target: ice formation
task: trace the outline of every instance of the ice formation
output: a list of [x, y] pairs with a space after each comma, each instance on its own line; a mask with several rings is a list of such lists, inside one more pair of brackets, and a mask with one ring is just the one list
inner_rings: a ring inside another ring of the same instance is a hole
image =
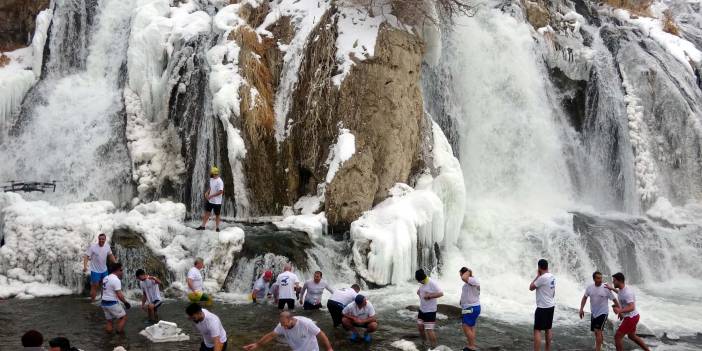
[[348, 129], [340, 128], [337, 141], [331, 148], [327, 162], [329, 166], [327, 175], [326, 176], [326, 183], [331, 183], [336, 173], [340, 168], [344, 162], [351, 158], [355, 152], [355, 136]]
[[178, 327], [176, 323], [161, 320], [156, 324], [147, 327], [139, 333], [141, 335], [156, 343], [165, 342], [171, 342], [186, 341], [190, 339], [188, 335], [182, 333], [182, 329]]
[[327, 230], [327, 220], [324, 212], [317, 214], [304, 214], [289, 216], [280, 221], [274, 223], [278, 229], [284, 229], [301, 231], [307, 233], [312, 240], [316, 240], [320, 239], [322, 235], [326, 234]]

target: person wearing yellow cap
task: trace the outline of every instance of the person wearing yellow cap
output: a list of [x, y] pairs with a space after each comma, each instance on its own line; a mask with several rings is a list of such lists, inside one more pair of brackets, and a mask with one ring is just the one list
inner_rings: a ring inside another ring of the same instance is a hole
[[205, 214], [204, 212], [201, 226], [196, 229], [199, 230], [204, 230], [212, 212], [214, 212], [216, 217], [216, 230], [218, 233], [221, 220], [221, 208], [223, 199], [224, 185], [222, 180], [219, 175], [219, 169], [215, 166], [213, 166], [210, 171], [210, 177], [208, 190], [204, 193], [205, 199]]

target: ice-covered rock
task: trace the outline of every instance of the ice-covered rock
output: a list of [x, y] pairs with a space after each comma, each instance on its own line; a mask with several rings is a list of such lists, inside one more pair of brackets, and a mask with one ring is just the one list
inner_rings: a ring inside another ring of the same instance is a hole
[[156, 324], [147, 327], [139, 333], [141, 335], [156, 343], [165, 342], [169, 342], [186, 341], [190, 339], [188, 335], [182, 333], [182, 329], [178, 327], [176, 323], [161, 320]]

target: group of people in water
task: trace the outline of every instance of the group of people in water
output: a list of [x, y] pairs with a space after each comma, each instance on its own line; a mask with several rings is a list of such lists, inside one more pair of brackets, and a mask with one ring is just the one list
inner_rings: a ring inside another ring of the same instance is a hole
[[[285, 264], [282, 272], [274, 279], [273, 271], [266, 271], [254, 282], [250, 297], [254, 303], [274, 302], [280, 311], [279, 323], [273, 330], [254, 343], [244, 346], [244, 350], [254, 350], [278, 337], [296, 351], [318, 351], [320, 343], [326, 350], [332, 350], [332, 345], [327, 336], [310, 318], [292, 315], [297, 303], [307, 310], [318, 310], [322, 308], [322, 297], [326, 289], [330, 294], [326, 306], [334, 327], [342, 326], [349, 334], [349, 341], [370, 343], [379, 325], [375, 309], [366, 296], [360, 294], [361, 287], [357, 284], [335, 289], [326, 282], [321, 271], [315, 272], [312, 279], [304, 282], [294, 273], [292, 264]], [[593, 284], [587, 287], [581, 301], [579, 313], [581, 318], [585, 316], [584, 308], [589, 298], [591, 315], [590, 328], [595, 337], [595, 350], [602, 350], [603, 332], [608, 319], [609, 301], [613, 303], [613, 311], [621, 321], [613, 340], [617, 350], [623, 350], [623, 338], [627, 337], [644, 349], [649, 350], [642, 339], [635, 334], [639, 319], [633, 290], [625, 284], [625, 276], [621, 273], [613, 274], [611, 285], [603, 282], [603, 275], [599, 272], [593, 272]], [[91, 286], [90, 297], [95, 301], [98, 284], [102, 288], [101, 304], [106, 320], [105, 331], [123, 333], [126, 320], [126, 311], [131, 307], [122, 290], [123, 267], [115, 258], [104, 234], [99, 234], [98, 241], [87, 249], [84, 260], [86, 274], [89, 262]], [[202, 273], [204, 260], [197, 257], [187, 274], [186, 283], [190, 302], [185, 311], [202, 336], [201, 351], [221, 351], [227, 349], [227, 333], [218, 316], [205, 309], [212, 304], [212, 298], [205, 292]], [[546, 260], [542, 259], [537, 262], [537, 274], [529, 286], [536, 296], [533, 342], [534, 350], [541, 350], [543, 332], [545, 349], [551, 351], [556, 281]], [[417, 293], [419, 300], [417, 326], [419, 334], [430, 347], [437, 347], [436, 325], [438, 302], [444, 293], [437, 281], [429, 277], [423, 269], [414, 272], [418, 285]], [[480, 282], [471, 269], [463, 267], [458, 272], [463, 283], [460, 296], [461, 326], [466, 338], [464, 350], [476, 350], [476, 324], [481, 313], [480, 294]], [[158, 321], [158, 309], [162, 303], [159, 279], [140, 269], [135, 272], [142, 293], [141, 306], [151, 321]], [[106, 269], [111, 262], [109, 275]]]

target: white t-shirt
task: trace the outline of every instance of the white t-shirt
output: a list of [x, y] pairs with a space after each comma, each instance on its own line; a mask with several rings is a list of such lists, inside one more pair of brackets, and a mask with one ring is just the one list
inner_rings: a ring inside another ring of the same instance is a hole
[[[224, 189], [224, 185], [222, 180], [220, 177], [214, 178], [211, 177], [209, 181], [209, 195], [211, 195], [223, 190]], [[220, 195], [213, 197], [208, 200], [210, 204], [222, 204], [223, 198], [223, 194], [220, 194]]]
[[[633, 303], [635, 303], [635, 295], [633, 290], [628, 287], [619, 290], [618, 297], [619, 302], [622, 308], [624, 308]], [[636, 317], [639, 313], [635, 309], [631, 311], [621, 314], [625, 317]]]
[[295, 299], [296, 295], [294, 289], [296, 283], [299, 283], [299, 279], [293, 272], [287, 271], [278, 275], [276, 282], [278, 283], [278, 299]]
[[195, 326], [201, 334], [203, 339], [204, 344], [209, 348], [214, 348], [214, 337], [219, 337], [221, 343], [225, 343], [227, 340], [227, 335], [218, 316], [215, 315], [203, 308], [202, 311], [204, 314], [204, 319], [198, 323], [195, 323]]
[[353, 302], [358, 293], [354, 289], [350, 288], [342, 288], [334, 290], [329, 300], [335, 301], [340, 303], [345, 306]]
[[316, 337], [320, 332], [320, 328], [309, 318], [299, 316], [295, 316], [296, 324], [290, 329], [283, 327], [280, 323], [275, 327], [274, 332], [276, 334], [283, 337], [293, 351], [318, 351], [319, 349], [318, 342]]
[[146, 279], [146, 280], [138, 282], [142, 291], [146, 297], [148, 302], [152, 304], [156, 301], [161, 301], [159, 286], [156, 282], [150, 279]]
[[85, 255], [89, 257], [90, 261], [89, 267], [92, 272], [98, 273], [102, 273], [108, 271], [107, 264], [107, 256], [112, 253], [110, 246], [106, 242], [102, 247], [97, 243], [93, 243], [88, 248]]
[[195, 267], [192, 267], [189, 271], [187, 275], [187, 278], [191, 279], [192, 283], [193, 289], [188, 288], [192, 292], [204, 292], [203, 283], [203, 278], [201, 273], [200, 270]]
[[462, 308], [478, 306], [480, 305], [479, 295], [480, 297], [480, 284], [477, 278], [473, 277], [469, 277], [467, 282], [462, 287], [462, 291], [460, 300], [460, 304]]
[[595, 318], [602, 315], [607, 315], [609, 310], [609, 300], [614, 300], [615, 298], [614, 294], [602, 284], [598, 287], [594, 283], [586, 288], [584, 295], [585, 296], [590, 298], [590, 308], [592, 317]]
[[333, 289], [328, 285], [326, 281], [322, 280], [321, 279], [319, 283], [315, 283], [314, 280], [308, 280], [303, 286], [301, 291], [301, 295], [306, 294], [303, 300], [311, 304], [316, 305], [321, 303], [322, 296], [325, 289], [332, 293], [333, 293]]
[[256, 290], [256, 298], [259, 300], [264, 300], [268, 292], [269, 283], [264, 280], [263, 277], [259, 277], [261, 278], [257, 279], [254, 285], [253, 289]]
[[102, 287], [103, 291], [102, 294], [102, 301], [119, 301], [116, 291], [121, 291], [121, 281], [117, 276], [113, 274], [109, 274], [107, 277], [103, 278]]
[[366, 319], [375, 316], [376, 312], [372, 304], [367, 300], [364, 308], [359, 308], [354, 301], [347, 305], [342, 311], [342, 315], [349, 315], [354, 316], [361, 319]]
[[552, 274], [547, 272], [538, 277], [534, 283], [536, 287], [536, 304], [538, 308], [550, 308], [555, 306], [555, 278]]
[[433, 298], [428, 300], [423, 297], [431, 293], [438, 293], [442, 291], [436, 282], [429, 278], [426, 284], [420, 284], [419, 291], [419, 297], [420, 301], [419, 308], [422, 312], [428, 313], [437, 312], [438, 298]]

